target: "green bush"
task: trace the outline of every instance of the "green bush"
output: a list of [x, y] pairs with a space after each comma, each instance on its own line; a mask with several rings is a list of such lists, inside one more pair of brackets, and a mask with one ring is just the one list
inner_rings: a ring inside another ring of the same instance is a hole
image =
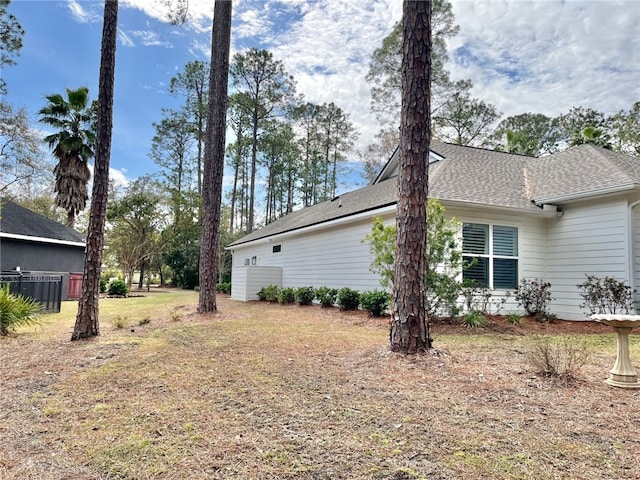
[[300, 287], [295, 290], [295, 299], [299, 305], [303, 306], [307, 305], [311, 305], [315, 296], [315, 291], [313, 287]]
[[39, 325], [39, 316], [42, 312], [42, 308], [41, 304], [32, 298], [10, 293], [8, 285], [0, 287], [0, 335], [4, 336], [16, 328], [22, 326]]
[[518, 313], [514, 313], [513, 312], [506, 314], [506, 319], [507, 323], [514, 325], [518, 325], [521, 324], [522, 318]]
[[128, 288], [125, 282], [121, 280], [115, 280], [111, 282], [108, 288], [108, 295], [113, 296], [117, 296], [126, 297], [128, 293]]
[[219, 293], [230, 294], [231, 292], [231, 282], [222, 282], [217, 284], [216, 285], [216, 291]]
[[338, 292], [337, 299], [337, 303], [342, 310], [357, 310], [360, 302], [360, 295], [358, 291], [351, 289], [347, 287], [343, 287]]
[[278, 296], [278, 303], [283, 304], [290, 304], [295, 302], [295, 289], [290, 287], [282, 288]]
[[622, 313], [627, 314], [630, 310], [632, 306], [632, 288], [623, 282], [608, 276], [602, 279], [592, 275], [586, 275], [586, 281], [577, 285], [581, 296], [584, 302], [579, 306], [589, 314], [609, 314]]
[[315, 297], [320, 303], [323, 308], [332, 307], [336, 302], [338, 290], [334, 288], [324, 286], [316, 289], [315, 292]]
[[391, 300], [391, 296], [388, 292], [376, 289], [372, 291], [366, 291], [361, 294], [359, 300], [359, 304], [362, 309], [370, 312], [373, 317], [380, 317], [388, 309]]
[[261, 290], [257, 293], [259, 300], [263, 301], [272, 302], [277, 302], [279, 293], [281, 288], [276, 285], [272, 284], [265, 287], [261, 288]]
[[463, 316], [462, 321], [464, 325], [468, 328], [483, 328], [487, 326], [488, 322], [485, 316], [481, 312], [477, 311], [472, 311]]
[[515, 294], [515, 298], [518, 302], [518, 305], [523, 307], [528, 315], [534, 317], [542, 318], [551, 317], [548, 312], [549, 304], [553, 299], [550, 292], [551, 284], [540, 279], [535, 278], [531, 280], [522, 279], [520, 284]]
[[100, 281], [99, 292], [101, 293], [105, 293], [107, 290], [108, 283], [107, 279], [103, 278], [101, 278]]

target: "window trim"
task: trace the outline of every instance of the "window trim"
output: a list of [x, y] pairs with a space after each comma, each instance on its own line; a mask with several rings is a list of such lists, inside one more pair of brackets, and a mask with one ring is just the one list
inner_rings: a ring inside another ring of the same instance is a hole
[[[488, 254], [465, 253], [462, 247], [462, 257], [481, 258], [488, 258], [488, 283], [487, 288], [494, 291], [497, 289], [494, 286], [494, 259], [501, 259], [515, 260], [516, 266], [515, 284], [513, 287], [505, 288], [502, 287], [496, 290], [506, 291], [518, 288], [520, 265], [520, 226], [507, 223], [493, 223], [478, 221], [462, 221], [461, 232], [461, 241], [460, 245], [462, 246], [464, 241], [464, 225], [469, 224], [488, 226], [487, 234], [488, 246]], [[517, 255], [506, 255], [494, 254], [494, 227], [505, 227], [514, 228], [516, 232], [517, 240], [515, 244]], [[464, 272], [462, 272], [462, 277], [464, 280]]]

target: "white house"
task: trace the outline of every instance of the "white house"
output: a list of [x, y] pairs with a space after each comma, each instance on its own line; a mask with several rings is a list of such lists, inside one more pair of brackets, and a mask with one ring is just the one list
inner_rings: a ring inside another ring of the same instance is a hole
[[[586, 319], [576, 285], [583, 282], [586, 274], [615, 277], [635, 287], [640, 285], [640, 159], [585, 144], [541, 159], [433, 141], [429, 161], [429, 195], [440, 200], [449, 217], [456, 217], [461, 224], [463, 254], [479, 259], [464, 275], [481, 280], [493, 290], [494, 299], [515, 290], [521, 278], [541, 278], [551, 283], [553, 313], [564, 319]], [[379, 288], [379, 276], [369, 271], [371, 256], [364, 236], [370, 232], [373, 218], [379, 216], [389, 223], [394, 222], [397, 199], [397, 158], [394, 154], [373, 184], [319, 204], [296, 211], [240, 239], [228, 247], [233, 253], [232, 298], [245, 301], [255, 299], [260, 288], [273, 283], [283, 287], [314, 286], [348, 287], [361, 291]]]

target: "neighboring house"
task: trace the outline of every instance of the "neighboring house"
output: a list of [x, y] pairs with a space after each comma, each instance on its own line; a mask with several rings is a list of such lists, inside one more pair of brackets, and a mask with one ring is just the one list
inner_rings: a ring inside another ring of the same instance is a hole
[[68, 227], [38, 214], [7, 200], [1, 200], [0, 205], [0, 265], [2, 272], [7, 272], [19, 270], [23, 272], [54, 273], [63, 275], [62, 292], [62, 299], [79, 297], [84, 261], [85, 247], [86, 243], [83, 235]]
[[[521, 278], [541, 278], [551, 283], [553, 313], [564, 319], [585, 319], [577, 286], [589, 273], [599, 277], [612, 276], [637, 288], [640, 284], [640, 159], [586, 144], [539, 159], [476, 148], [453, 145], [433, 141], [429, 160], [429, 196], [440, 200], [448, 217], [455, 217], [461, 224], [461, 243], [465, 257], [478, 258], [472, 268], [464, 272], [465, 277], [483, 281], [497, 298], [515, 290]], [[373, 184], [316, 205], [296, 211], [240, 239], [227, 247], [233, 252], [232, 299], [253, 300], [260, 288], [271, 283], [284, 287], [315, 286], [349, 287], [360, 291], [379, 288], [379, 276], [370, 272], [371, 255], [365, 237], [371, 231], [372, 219], [377, 216], [392, 224], [396, 215], [398, 161], [396, 152]], [[506, 310], [518, 310], [512, 295]]]

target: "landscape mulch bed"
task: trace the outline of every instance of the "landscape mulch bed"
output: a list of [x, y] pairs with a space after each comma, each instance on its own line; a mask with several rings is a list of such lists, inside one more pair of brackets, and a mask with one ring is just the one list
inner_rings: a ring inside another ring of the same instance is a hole
[[[150, 323], [118, 331], [103, 324], [100, 338], [70, 343], [71, 325], [53, 325], [0, 338], [0, 479], [210, 479], [475, 479], [640, 479], [640, 391], [615, 389], [602, 382], [616, 357], [610, 328], [593, 322], [539, 323], [525, 317], [520, 325], [509, 324], [503, 317], [493, 317], [486, 329], [469, 329], [452, 321], [435, 319], [430, 326], [436, 349], [422, 356], [401, 356], [387, 351], [388, 318], [371, 318], [364, 312], [343, 312], [334, 308], [282, 306], [253, 302], [242, 304], [219, 297], [220, 314], [196, 315], [195, 304], [180, 308], [181, 321], [175, 322], [167, 315], [152, 318]], [[538, 375], [526, 361], [526, 344], [531, 334], [576, 336], [603, 346], [603, 352], [596, 351], [574, 381], [564, 385]]]

